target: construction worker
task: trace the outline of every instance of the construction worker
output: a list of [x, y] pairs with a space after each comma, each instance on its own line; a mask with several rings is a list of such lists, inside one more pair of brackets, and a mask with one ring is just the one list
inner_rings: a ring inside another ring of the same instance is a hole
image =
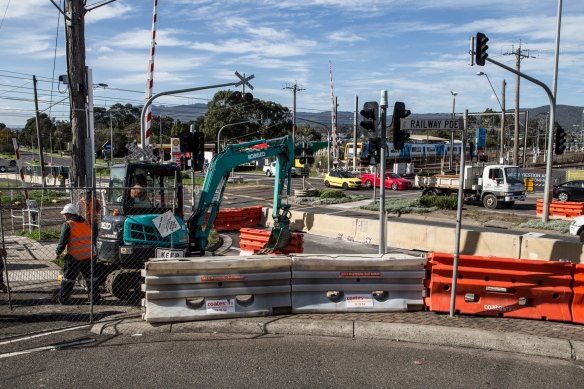
[[89, 189], [85, 194], [80, 197], [79, 201], [79, 205], [80, 213], [90, 224], [92, 228], [93, 238], [93, 242], [96, 242], [99, 230], [99, 217], [101, 210], [101, 204], [96, 197], [94, 202], [93, 192]]
[[[68, 303], [78, 274], [80, 271], [86, 282], [87, 288], [90, 289], [92, 284], [91, 263], [93, 260], [95, 270], [95, 249], [92, 250], [91, 239], [91, 229], [89, 224], [83, 217], [79, 215], [79, 208], [74, 204], [70, 203], [65, 206], [61, 212], [65, 220], [62, 226], [60, 238], [56, 248], [56, 253], [57, 257], [67, 248], [64, 265], [64, 273], [63, 278], [58, 296], [58, 302], [63, 305]], [[92, 295], [94, 304], [98, 303], [100, 299], [98, 281], [98, 276], [93, 276], [93, 291]]]

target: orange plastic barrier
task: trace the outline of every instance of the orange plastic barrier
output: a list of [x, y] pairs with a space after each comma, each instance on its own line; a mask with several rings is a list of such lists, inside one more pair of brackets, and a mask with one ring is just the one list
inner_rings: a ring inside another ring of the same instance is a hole
[[572, 309], [573, 322], [575, 323], [584, 324], [584, 265], [580, 264], [574, 266], [574, 273], [573, 280], [574, 278], [573, 289], [574, 297], [573, 297], [571, 309]]
[[[264, 230], [249, 228], [242, 228], [240, 231], [240, 249], [243, 254], [254, 254], [263, 249], [269, 238], [271, 230]], [[303, 253], [303, 234], [299, 233], [292, 233], [290, 243], [283, 249], [273, 253], [278, 254]]]
[[[252, 207], [224, 209], [219, 210], [216, 215], [213, 228], [218, 231], [231, 231], [238, 230], [241, 228], [255, 226], [260, 224], [262, 213], [262, 206], [252, 206]], [[207, 213], [206, 220], [207, 221], [210, 213]]]
[[[552, 219], [572, 219], [576, 217], [584, 214], [584, 203], [580, 202], [561, 202], [553, 201], [550, 203], [549, 216]], [[541, 216], [543, 213], [543, 209], [544, 203], [543, 199], [538, 199], [536, 209], [536, 216]]]
[[260, 224], [263, 210], [263, 206], [253, 206], [251, 207], [241, 208], [242, 214], [242, 219], [243, 223], [242, 227], [248, 227], [255, 226]]
[[[455, 309], [457, 313], [484, 316], [493, 316], [571, 322], [570, 301], [573, 293], [571, 287], [573, 265], [569, 263], [460, 255], [459, 261], [457, 287], [455, 301]], [[451, 296], [453, 263], [453, 254], [432, 253], [428, 255], [425, 304], [432, 312], [449, 312]]]

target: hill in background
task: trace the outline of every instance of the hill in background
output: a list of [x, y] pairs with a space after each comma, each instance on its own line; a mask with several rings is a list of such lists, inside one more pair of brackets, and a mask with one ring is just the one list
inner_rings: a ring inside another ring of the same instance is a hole
[[[157, 116], [159, 115], [168, 116], [184, 122], [195, 120], [200, 116], [204, 115], [207, 109], [207, 105], [198, 103], [196, 104], [167, 107], [163, 106], [153, 106], [153, 114]], [[562, 127], [568, 131], [573, 131], [574, 127], [580, 128], [583, 118], [583, 107], [563, 105], [556, 106], [556, 120]], [[330, 111], [316, 112], [299, 112], [297, 114], [297, 124], [307, 123], [314, 127], [318, 127], [314, 122], [322, 123], [326, 127], [330, 128], [331, 122], [331, 115]], [[337, 114], [337, 124], [339, 128], [344, 127], [352, 127], [354, 122], [354, 113], [349, 111], [339, 111]], [[530, 121], [542, 114], [549, 112], [549, 106], [542, 106], [536, 108], [520, 109], [520, 111], [528, 111]], [[412, 118], [447, 118], [451, 117], [452, 113], [412, 113]], [[388, 121], [391, 121], [391, 110], [389, 110]], [[507, 109], [506, 112], [512, 113], [513, 109]], [[358, 121], [362, 120], [359, 116]]]

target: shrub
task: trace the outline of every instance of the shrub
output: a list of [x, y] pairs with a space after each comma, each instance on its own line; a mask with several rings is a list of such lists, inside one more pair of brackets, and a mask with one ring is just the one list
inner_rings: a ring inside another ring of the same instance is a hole
[[57, 240], [60, 238], [61, 227], [51, 227], [49, 228], [42, 228], [41, 230], [40, 239], [39, 238], [39, 230], [35, 228], [32, 232], [28, 232], [28, 230], [23, 230], [18, 232], [18, 235], [27, 237], [31, 239], [37, 240]]
[[343, 191], [334, 189], [326, 189], [322, 191], [321, 191], [319, 195], [320, 198], [323, 199], [330, 198], [334, 198], [338, 199], [347, 197]]
[[453, 210], [457, 209], [457, 197], [451, 196], [422, 196], [419, 200], [420, 205], [424, 207], [442, 209]]
[[519, 227], [526, 228], [532, 228], [544, 230], [552, 230], [560, 232], [565, 233], [569, 232], [570, 221], [566, 220], [549, 220], [547, 223], [540, 220], [534, 220], [530, 220], [519, 225]]

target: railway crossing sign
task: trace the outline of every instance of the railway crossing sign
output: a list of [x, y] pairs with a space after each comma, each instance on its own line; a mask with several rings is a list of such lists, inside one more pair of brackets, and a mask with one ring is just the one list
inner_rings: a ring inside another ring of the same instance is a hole
[[248, 82], [256, 76], [252, 74], [246, 77], [244, 73], [243, 77], [238, 71], [235, 71], [235, 74], [240, 80], [241, 81], [235, 84], [236, 87], [242, 85], [246, 86], [251, 90], [253, 90], [255, 88]]
[[405, 119], [401, 119], [401, 130], [409, 132], [419, 130], [421, 131], [428, 130], [461, 131], [463, 128], [463, 119], [453, 119], [431, 118], [420, 119], [408, 118]]

